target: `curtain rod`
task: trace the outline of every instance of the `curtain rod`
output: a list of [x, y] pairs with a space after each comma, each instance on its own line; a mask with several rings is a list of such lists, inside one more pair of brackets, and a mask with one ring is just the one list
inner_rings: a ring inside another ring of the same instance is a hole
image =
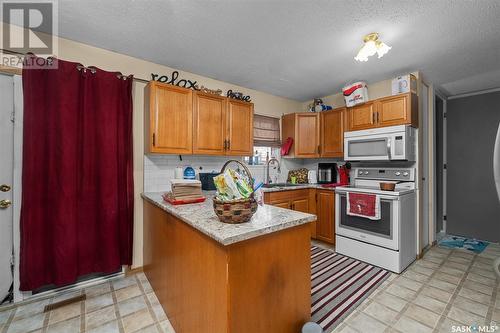
[[[3, 49], [0, 49], [1, 53], [6, 53], [4, 54], [16, 56], [19, 58], [25, 57], [28, 54], [24, 53], [18, 52], [5, 49], [1, 48]], [[138, 78], [134, 76], [133, 79], [133, 81], [141, 82], [142, 83], [146, 83], [146, 84], [150, 82], [149, 80]], [[79, 70], [83, 68], [84, 69], [90, 69], [89, 67], [85, 67], [85, 66], [80, 65], [76, 67]], [[121, 75], [119, 76], [126, 77], [125, 75]]]

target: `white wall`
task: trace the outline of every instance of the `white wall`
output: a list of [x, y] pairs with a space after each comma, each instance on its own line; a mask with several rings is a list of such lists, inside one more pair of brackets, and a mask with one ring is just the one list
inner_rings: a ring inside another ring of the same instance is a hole
[[[370, 82], [367, 83], [369, 100], [372, 100], [393, 95], [392, 94], [392, 78], [390, 78], [385, 80], [377, 82], [370, 83]], [[344, 107], [345, 103], [343, 95], [341, 91], [339, 91], [327, 96], [319, 97], [323, 100], [324, 104], [332, 106], [333, 108]], [[308, 105], [313, 101], [311, 100], [306, 102], [302, 103], [302, 111], [308, 111]], [[412, 72], [418, 79], [419, 73], [417, 72]]]

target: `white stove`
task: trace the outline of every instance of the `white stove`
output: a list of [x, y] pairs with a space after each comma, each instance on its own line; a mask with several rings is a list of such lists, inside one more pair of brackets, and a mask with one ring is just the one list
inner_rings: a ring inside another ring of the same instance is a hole
[[[379, 266], [397, 273], [402, 272], [416, 257], [416, 204], [415, 181], [415, 168], [359, 168], [354, 170], [350, 186], [341, 186], [336, 188], [336, 208], [335, 212], [336, 236], [336, 252]], [[379, 221], [347, 214], [347, 193], [363, 193], [377, 195], [380, 199], [380, 207], [381, 215]], [[395, 191], [384, 191], [380, 189], [379, 182], [396, 182]]]

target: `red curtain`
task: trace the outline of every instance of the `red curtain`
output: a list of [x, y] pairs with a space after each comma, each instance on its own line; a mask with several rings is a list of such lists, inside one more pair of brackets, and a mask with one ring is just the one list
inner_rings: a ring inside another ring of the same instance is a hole
[[122, 265], [131, 264], [132, 254], [133, 220], [132, 109], [132, 77], [120, 78], [114, 73], [93, 68], [94, 73], [89, 70], [77, 69], [77, 63], [54, 59], [57, 69], [23, 69], [24, 117], [21, 227], [20, 290], [27, 291], [48, 285], [60, 286], [75, 282], [80, 276], [92, 273], [110, 273], [118, 270]]

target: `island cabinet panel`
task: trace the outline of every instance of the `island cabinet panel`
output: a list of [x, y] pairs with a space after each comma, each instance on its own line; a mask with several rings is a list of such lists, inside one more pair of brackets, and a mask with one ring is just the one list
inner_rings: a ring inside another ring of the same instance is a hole
[[149, 202], [144, 201], [144, 270], [160, 302], [177, 333], [190, 333], [195, 332], [212, 333], [299, 332], [302, 325], [310, 319], [310, 225], [305, 224], [274, 232], [225, 246], [215, 241], [201, 232]]
[[[311, 302], [310, 290], [311, 286], [310, 271], [310, 251], [304, 252], [304, 247], [310, 247], [309, 225], [302, 225], [276, 233], [269, 234], [252, 240], [234, 244], [229, 247], [229, 260], [230, 312], [230, 332], [241, 333], [271, 332], [280, 333], [300, 332], [303, 324], [310, 320]], [[273, 263], [270, 265], [263, 264], [263, 261]]]
[[335, 215], [335, 196], [334, 191], [326, 190], [317, 190], [316, 194], [317, 196], [316, 211], [317, 215], [316, 228], [316, 238], [329, 243], [334, 244], [335, 242], [335, 223], [334, 219]]
[[252, 103], [229, 99], [227, 99], [227, 148], [226, 155], [248, 156], [253, 155], [253, 115], [254, 111]]
[[145, 153], [180, 154], [192, 154], [192, 131], [193, 123], [192, 90], [167, 84], [152, 81], [147, 84], [144, 91], [145, 97]]
[[194, 95], [194, 120], [193, 143], [193, 154], [221, 155], [225, 155], [226, 125], [226, 111], [227, 99], [223, 97], [211, 94], [207, 94], [196, 92]]
[[225, 249], [209, 238], [189, 226], [172, 215], [167, 213], [150, 203], [144, 202], [144, 255], [149, 262], [145, 263], [144, 270], [156, 294], [176, 332], [229, 332], [227, 325], [228, 296], [226, 272], [227, 256]]
[[320, 113], [321, 137], [320, 153], [321, 157], [343, 157], [343, 142], [345, 126], [345, 118], [346, 108], [340, 108], [334, 110], [322, 112]]

